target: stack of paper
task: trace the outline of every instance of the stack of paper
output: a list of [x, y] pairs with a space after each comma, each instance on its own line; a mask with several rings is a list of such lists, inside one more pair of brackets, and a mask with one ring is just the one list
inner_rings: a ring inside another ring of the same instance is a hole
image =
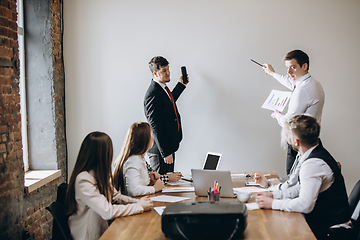
[[246, 178], [247, 174], [231, 174], [231, 179], [246, 179], [247, 177]]
[[248, 210], [253, 210], [260, 209], [257, 203], [255, 202], [251, 202], [253, 203], [248, 203], [244, 204], [246, 205]]
[[265, 192], [270, 191], [266, 188], [254, 187], [241, 187], [237, 188], [234, 188], [232, 189], [236, 192], [245, 192], [250, 193]]
[[153, 201], [166, 202], [172, 202], [170, 203], [178, 202], [190, 199], [191, 198], [184, 197], [180, 197], [164, 195], [158, 195], [160, 196], [151, 197], [149, 198]]
[[194, 187], [177, 187], [173, 188], [166, 188], [162, 189], [162, 193], [172, 193], [187, 192], [192, 192], [196, 191], [194, 189]]

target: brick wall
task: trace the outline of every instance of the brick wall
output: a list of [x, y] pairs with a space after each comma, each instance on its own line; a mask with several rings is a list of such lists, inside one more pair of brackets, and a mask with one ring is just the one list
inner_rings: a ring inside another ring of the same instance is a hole
[[67, 150], [66, 146], [65, 125], [65, 77], [63, 60], [62, 41], [63, 26], [62, 25], [62, 13], [61, 2], [63, 1], [57, 0], [51, 0], [51, 12], [52, 34], [53, 71], [54, 83], [54, 94], [53, 98], [55, 103], [55, 130], [57, 150], [58, 167], [62, 172], [62, 177], [60, 178], [60, 182], [66, 182], [67, 172]]
[[15, 232], [21, 232], [21, 228], [18, 224], [21, 217], [20, 210], [23, 199], [24, 178], [23, 173], [21, 133], [19, 90], [19, 68], [18, 53], [17, 30], [17, 24], [16, 1], [10, 1], [2, 0], [0, 8], [0, 37], [1, 41], [0, 52], [0, 89], [1, 93], [0, 104], [0, 132], [1, 136], [0, 151], [0, 239], [9, 239], [12, 232], [19, 239], [20, 235]]
[[20, 102], [19, 89], [19, 64], [18, 53], [16, 0], [0, 0], [0, 91], [1, 95], [0, 100], [0, 239], [51, 239], [52, 229], [52, 217], [45, 208], [52, 202], [56, 200], [56, 195], [57, 187], [61, 182], [65, 182], [67, 177], [67, 170], [65, 130], [64, 87], [64, 76], [62, 52], [62, 47], [61, 0], [51, 0], [51, 11], [53, 60], [54, 94], [53, 96], [55, 104], [57, 159], [59, 168], [62, 172], [61, 178], [54, 181], [27, 195], [24, 190], [24, 174], [22, 156], [21, 127]]

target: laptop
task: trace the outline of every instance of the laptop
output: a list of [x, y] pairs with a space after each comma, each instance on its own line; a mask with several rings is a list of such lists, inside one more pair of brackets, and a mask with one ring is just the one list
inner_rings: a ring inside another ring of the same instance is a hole
[[[202, 170], [217, 170], [217, 169], [219, 165], [222, 154], [218, 153], [208, 152], [204, 161]], [[183, 176], [182, 179], [188, 181], [192, 181], [192, 177], [191, 175], [189, 176]]]
[[234, 194], [230, 171], [207, 170], [193, 169], [191, 169], [193, 182], [194, 187], [196, 196], [207, 197], [209, 188], [213, 186], [215, 181], [219, 182], [218, 183], [221, 187], [220, 193], [220, 197], [236, 197], [235, 192]]

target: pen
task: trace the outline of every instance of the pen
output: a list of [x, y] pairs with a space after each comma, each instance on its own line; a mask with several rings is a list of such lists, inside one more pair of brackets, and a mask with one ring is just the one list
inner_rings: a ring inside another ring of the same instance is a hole
[[270, 176], [272, 174], [266, 174], [263, 176]]
[[251, 61], [257, 64], [262, 67], [263, 67], [263, 65], [252, 59], [251, 60]]

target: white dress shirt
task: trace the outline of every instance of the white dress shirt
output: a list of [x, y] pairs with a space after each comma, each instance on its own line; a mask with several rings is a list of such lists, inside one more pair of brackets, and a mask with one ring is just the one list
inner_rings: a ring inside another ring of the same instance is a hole
[[301, 159], [301, 155], [299, 152], [296, 157], [292, 167], [289, 174], [287, 176], [280, 178], [279, 177], [280, 182], [269, 186], [268, 188], [270, 191], [283, 190], [284, 190], [293, 186], [297, 184], [299, 176], [300, 167], [299, 162], [300, 157]]
[[127, 195], [132, 196], [138, 196], [150, 194], [155, 193], [155, 188], [152, 186], [148, 186], [150, 182], [149, 174], [148, 173], [146, 164], [146, 160], [139, 155], [133, 155], [128, 158], [123, 167], [123, 171], [125, 191]]
[[[154, 79], [152, 80], [159, 84], [168, 96], [170, 99], [171, 101], [171, 98], [169, 94], [168, 93], [165, 88], [167, 85], [160, 82]], [[170, 92], [171, 92], [171, 91], [169, 88]]]
[[75, 181], [75, 197], [77, 204], [77, 212], [70, 216], [68, 222], [71, 233], [74, 240], [97, 240], [108, 227], [108, 220], [118, 217], [123, 216], [131, 215], [143, 212], [143, 207], [139, 204], [137, 199], [134, 199], [119, 193], [114, 189], [113, 202], [116, 202], [120, 204], [113, 204], [107, 200], [105, 196], [99, 192], [93, 171], [85, 171], [78, 174]]
[[294, 186], [284, 190], [274, 191], [273, 194], [274, 199], [272, 205], [272, 209], [282, 210], [291, 212], [295, 212], [308, 213], [312, 211], [314, 207], [319, 194], [329, 188], [333, 182], [333, 173], [331, 169], [324, 160], [317, 158], [310, 158], [305, 161], [305, 160], [310, 154], [316, 146], [314, 146], [300, 157], [298, 167], [300, 167], [299, 174], [301, 182], [301, 186], [299, 182]]
[[283, 85], [293, 91], [290, 99], [288, 107], [288, 111], [285, 115], [278, 113], [275, 115], [278, 122], [281, 127], [283, 127], [285, 121], [292, 115], [304, 113], [316, 118], [320, 125], [321, 121], [322, 112], [324, 104], [325, 96], [323, 89], [320, 83], [311, 77], [312, 76], [308, 73], [299, 79], [294, 81], [287, 75], [282, 75], [274, 72], [273, 77], [277, 80]]

